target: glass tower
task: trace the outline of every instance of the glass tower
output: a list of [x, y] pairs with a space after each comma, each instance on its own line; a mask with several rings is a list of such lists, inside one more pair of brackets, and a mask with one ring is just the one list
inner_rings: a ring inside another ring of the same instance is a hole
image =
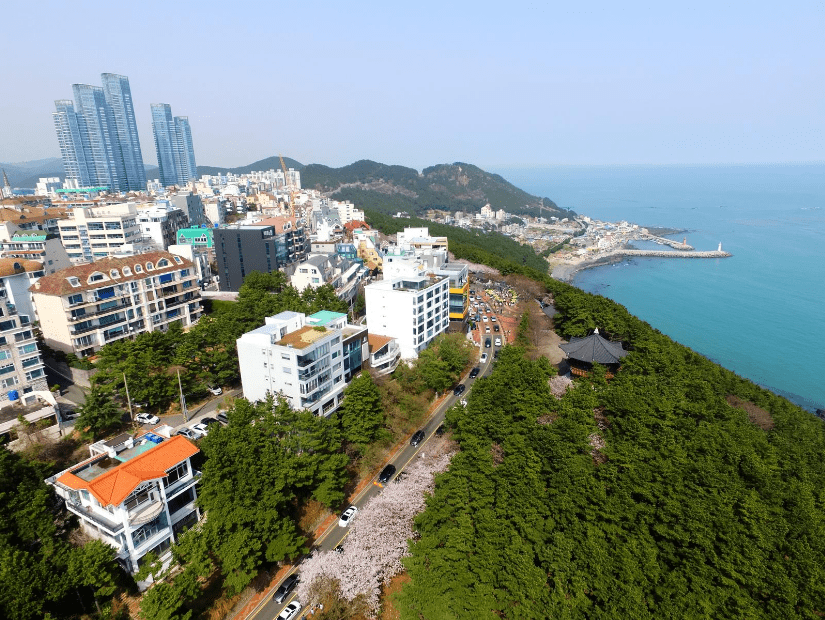
[[160, 172], [160, 180], [163, 186], [184, 185], [191, 179], [196, 177], [196, 167], [191, 130], [187, 117], [172, 117], [171, 107], [167, 104], [151, 104], [154, 138]]
[[177, 170], [177, 145], [176, 134], [170, 106], [166, 104], [151, 104], [152, 123], [154, 139], [159, 169], [160, 182], [165, 187], [177, 184], [178, 179]]
[[119, 147], [119, 153], [115, 151], [115, 156], [119, 161], [117, 166], [122, 167], [125, 174], [126, 189], [140, 191], [146, 189], [146, 178], [129, 82], [128, 77], [104, 72], [101, 76], [106, 100], [112, 114], [117, 135], [116, 142]]
[[188, 117], [179, 116], [174, 118], [177, 137], [178, 157], [178, 184], [184, 184], [197, 177], [197, 172], [191, 130], [188, 119]]
[[105, 186], [114, 191], [144, 190], [146, 186], [145, 172], [139, 142], [129, 86], [128, 78], [111, 74], [102, 74], [104, 87], [81, 84], [73, 84], [74, 101], [62, 100], [55, 101], [56, 111], [53, 116], [67, 180], [73, 181], [81, 187], [96, 186]]

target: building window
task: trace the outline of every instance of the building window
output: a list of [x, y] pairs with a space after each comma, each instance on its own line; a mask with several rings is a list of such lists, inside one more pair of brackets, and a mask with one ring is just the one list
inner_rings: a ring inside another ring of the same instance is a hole
[[167, 476], [164, 480], [164, 487], [167, 488], [175, 484], [178, 480], [187, 476], [189, 472], [188, 463], [187, 461], [183, 461], [168, 471]]

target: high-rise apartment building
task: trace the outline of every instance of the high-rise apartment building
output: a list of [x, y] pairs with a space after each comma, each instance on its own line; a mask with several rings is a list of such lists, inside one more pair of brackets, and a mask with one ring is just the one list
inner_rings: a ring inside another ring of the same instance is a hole
[[196, 166], [190, 125], [187, 117], [172, 117], [170, 104], [159, 103], [151, 105], [153, 132], [159, 168], [160, 180], [163, 186], [183, 185], [191, 179], [196, 178]]
[[82, 187], [104, 186], [113, 191], [145, 190], [146, 180], [128, 77], [111, 74], [102, 74], [103, 87], [81, 84], [73, 85], [74, 100], [59, 100], [55, 102], [56, 111], [53, 115], [67, 181]]

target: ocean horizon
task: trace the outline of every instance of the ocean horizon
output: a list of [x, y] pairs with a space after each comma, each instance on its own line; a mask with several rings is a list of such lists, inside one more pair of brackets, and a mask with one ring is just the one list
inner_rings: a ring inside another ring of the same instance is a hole
[[673, 260], [669, 259], [637, 258], [577, 272], [572, 283], [588, 292], [604, 295], [680, 343], [810, 411], [825, 407], [825, 349], [823, 345], [825, 292], [825, 163], [789, 164], [573, 166], [492, 168], [511, 183], [533, 194], [551, 199], [560, 207], [604, 221], [626, 221], [644, 226], [685, 230], [671, 238], [684, 238], [698, 250], [716, 250], [720, 242], [731, 258]]

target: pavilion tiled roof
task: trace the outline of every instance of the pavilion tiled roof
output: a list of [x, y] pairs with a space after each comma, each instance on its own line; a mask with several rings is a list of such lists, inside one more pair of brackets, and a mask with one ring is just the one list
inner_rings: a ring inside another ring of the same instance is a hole
[[103, 473], [90, 481], [86, 481], [69, 471], [61, 475], [56, 481], [65, 486], [75, 490], [87, 489], [103, 506], [118, 506], [143, 482], [162, 478], [167, 475], [165, 471], [199, 452], [198, 448], [183, 436], [174, 436], [141, 454]]
[[568, 358], [588, 363], [615, 364], [628, 354], [622, 347], [621, 342], [613, 342], [605, 339], [597, 331], [585, 337], [572, 337], [569, 343], [560, 345], [561, 349], [567, 354]]
[[[185, 268], [192, 267], [193, 263], [182, 257], [176, 257], [183, 262], [178, 263], [175, 259], [175, 255], [164, 251], [155, 251], [128, 257], [110, 257], [102, 258], [92, 263], [72, 266], [40, 278], [29, 290], [33, 293], [57, 296], [62, 296], [84, 291], [97, 289], [106, 286], [145, 278], [151, 276], [171, 272]], [[105, 279], [89, 283], [87, 278], [97, 271], [104, 275]], [[165, 258], [170, 264], [161, 268], [157, 267], [157, 262]], [[68, 279], [72, 277], [76, 277], [80, 282], [79, 286], [73, 286]], [[115, 268], [120, 275], [116, 278], [112, 278], [110, 271]], [[128, 267], [131, 271], [131, 275], [124, 275], [123, 267]], [[148, 271], [146, 266], [150, 261], [153, 265], [153, 271]], [[136, 264], [141, 266], [141, 271], [137, 272], [135, 268]]]

